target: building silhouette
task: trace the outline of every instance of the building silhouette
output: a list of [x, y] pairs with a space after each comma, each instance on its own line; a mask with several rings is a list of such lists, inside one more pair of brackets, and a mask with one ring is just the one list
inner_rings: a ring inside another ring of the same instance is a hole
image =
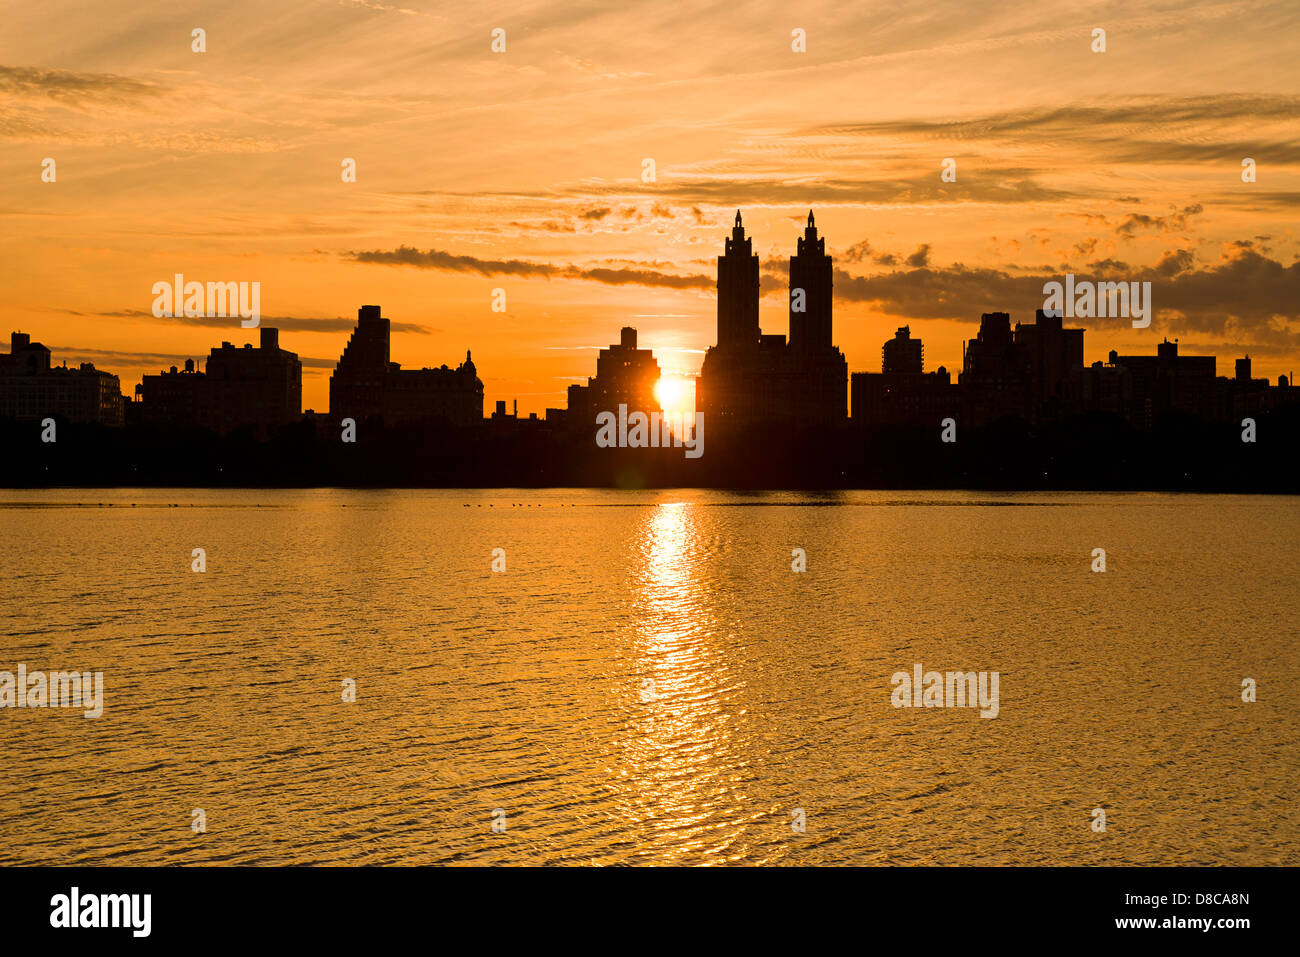
[[277, 329], [264, 327], [259, 330], [260, 338], [258, 348], [246, 343], [239, 349], [227, 342], [211, 350], [205, 366], [210, 406], [210, 427], [223, 434], [251, 425], [260, 434], [266, 434], [278, 427], [297, 421], [302, 415], [301, 390], [302, 367], [298, 355], [279, 348]]
[[139, 401], [132, 413], [141, 422], [156, 425], [207, 428], [223, 435], [248, 427], [259, 437], [266, 438], [279, 428], [297, 421], [302, 417], [301, 400], [302, 365], [297, 355], [280, 348], [277, 328], [261, 327], [258, 347], [247, 343], [238, 348], [226, 341], [210, 350], [205, 372], [197, 372], [193, 360], [186, 360], [183, 372], [174, 367], [159, 375], [145, 375], [136, 390]]
[[11, 333], [10, 352], [0, 355], [0, 416], [25, 421], [39, 421], [47, 417], [82, 423], [96, 423], [117, 427], [124, 423], [124, 406], [118, 376], [96, 369], [92, 363], [82, 363], [75, 369], [51, 366], [51, 350], [38, 342], [32, 342], [28, 334], [16, 331]]
[[1233, 379], [1216, 376], [1216, 357], [1179, 355], [1177, 340], [1160, 342], [1154, 355], [1119, 355], [1112, 349], [1107, 360], [1084, 366], [1084, 330], [1064, 328], [1061, 317], [1038, 310], [1033, 324], [1011, 323], [1009, 314], [1000, 312], [982, 314], [978, 336], [964, 343], [962, 373], [954, 386], [942, 366], [936, 373], [923, 373], [923, 347], [904, 326], [882, 347], [882, 372], [852, 374], [852, 417], [856, 427], [921, 423], [934, 426], [948, 415], [979, 427], [1010, 416], [1036, 425], [1086, 413], [1107, 413], [1124, 419], [1137, 429], [1149, 430], [1170, 413], [1190, 415], [1207, 422], [1238, 421], [1243, 416], [1276, 408], [1300, 398], [1285, 375], [1272, 388], [1266, 379], [1252, 379], [1250, 357], [1236, 359]]
[[1034, 324], [1017, 323], [1013, 331], [1008, 312], [983, 313], [977, 337], [964, 345], [963, 369], [959, 378], [965, 415], [973, 424], [986, 424], [1006, 416], [1014, 416], [1033, 422], [1061, 417], [1072, 406], [1083, 367], [1084, 329], [1064, 328], [1062, 317], [1037, 310]]
[[468, 349], [465, 361], [456, 368], [405, 370], [390, 359], [390, 320], [382, 315], [379, 305], [365, 305], [358, 310], [358, 321], [330, 379], [330, 413], [333, 418], [351, 417], [357, 420], [380, 419], [387, 425], [442, 421], [459, 426], [477, 425], [483, 421], [483, 387]]
[[1227, 418], [1230, 405], [1228, 380], [1216, 381], [1216, 356], [1179, 356], [1177, 339], [1171, 342], [1166, 338], [1157, 347], [1156, 356], [1119, 356], [1113, 349], [1109, 355], [1110, 364], [1127, 370], [1132, 379], [1132, 401], [1126, 415], [1140, 427], [1150, 427], [1161, 416], [1171, 411], [1185, 412], [1207, 419]]
[[1071, 385], [1083, 368], [1084, 356], [1084, 328], [1064, 328], [1062, 316], [1047, 313], [1040, 309], [1036, 311], [1034, 324], [1016, 323], [1013, 340], [1024, 367], [1029, 394], [1030, 420], [1055, 419], [1065, 414], [1072, 402]]
[[[376, 305], [364, 306], [329, 380], [330, 414], [301, 413], [302, 361], [280, 346], [277, 329], [262, 328], [258, 344], [212, 348], [202, 371], [193, 359], [141, 380], [137, 401], [123, 407], [118, 378], [87, 363], [75, 369], [52, 367], [49, 348], [16, 331], [0, 368], [0, 431], [36, 443], [35, 431], [18, 423], [52, 416], [78, 423], [149, 426], [147, 430], [70, 429], [72, 441], [49, 447], [1, 473], [17, 484], [60, 482], [289, 482], [355, 484], [503, 485], [521, 481], [550, 484], [705, 485], [716, 487], [842, 487], [862, 482], [879, 487], [917, 487], [916, 482], [1028, 485], [1074, 481], [1105, 487], [1294, 489], [1300, 394], [1291, 377], [1254, 378], [1250, 356], [1235, 359], [1231, 377], [1217, 375], [1217, 357], [1182, 355], [1177, 340], [1159, 342], [1150, 354], [1118, 355], [1084, 365], [1085, 329], [1065, 327], [1061, 314], [1037, 310], [1032, 322], [1013, 322], [1010, 312], [985, 312], [974, 337], [963, 343], [961, 370], [926, 370], [924, 343], [904, 324], [881, 347], [880, 371], [852, 374], [833, 339], [834, 268], [811, 211], [789, 262], [788, 336], [763, 333], [759, 323], [760, 263], [738, 213], [717, 263], [717, 340], [706, 352], [696, 385], [696, 406], [712, 438], [726, 436], [705, 460], [648, 451], [606, 456], [593, 441], [598, 412], [663, 412], [656, 395], [660, 364], [630, 326], [596, 356], [595, 375], [569, 387], [567, 408], [521, 416], [500, 399], [491, 418], [483, 419], [484, 389], [469, 352], [458, 368], [404, 369], [390, 358], [391, 324]], [[339, 419], [375, 422], [363, 432], [366, 451], [340, 442]], [[1242, 419], [1260, 415], [1260, 445], [1241, 442]], [[940, 444], [944, 419], [960, 422], [961, 444]], [[204, 428], [220, 435], [166, 435], [167, 428]], [[247, 440], [250, 432], [269, 447], [253, 448]]]
[[651, 350], [638, 348], [636, 328], [624, 326], [620, 332], [620, 341], [598, 352], [596, 376], [588, 378], [587, 385], [573, 384], [568, 387], [568, 412], [566, 418], [575, 428], [594, 427], [595, 417], [602, 411], [617, 412], [620, 404], [626, 405], [628, 412], [640, 411], [649, 414], [662, 411], [654, 389], [660, 378], [660, 367]]
[[847, 419], [848, 365], [833, 341], [832, 266], [810, 210], [805, 231], [790, 262], [789, 341], [781, 334], [763, 334], [759, 326], [759, 262], [738, 210], [732, 232], [717, 263], [717, 343], [707, 350], [696, 387], [696, 408], [714, 427], [747, 426], [768, 423], [809, 425], [840, 424]]
[[853, 373], [851, 377], [852, 420], [855, 426], [867, 426], [939, 423], [944, 418], [958, 415], [960, 408], [960, 394], [945, 366], [932, 373], [923, 373], [923, 346], [921, 340], [912, 338], [908, 325], [896, 330], [894, 338], [885, 342], [882, 348], [882, 371], [878, 373]]
[[894, 338], [885, 342], [882, 348], [882, 366], [881, 370], [882, 374], [899, 373], [920, 374], [923, 370], [923, 347], [921, 340], [911, 338], [909, 326], [898, 327]]
[[963, 410], [968, 420], [975, 424], [984, 424], [1005, 416], [1027, 416], [1028, 385], [1024, 359], [1016, 350], [1008, 312], [983, 313], [976, 338], [965, 343], [963, 354], [963, 368], [959, 378], [963, 401]]
[[206, 374], [196, 370], [194, 359], [185, 359], [183, 372], [172, 366], [168, 371], [155, 375], [145, 374], [136, 389], [137, 400], [132, 410], [136, 420], [153, 425], [211, 428], [211, 407]]

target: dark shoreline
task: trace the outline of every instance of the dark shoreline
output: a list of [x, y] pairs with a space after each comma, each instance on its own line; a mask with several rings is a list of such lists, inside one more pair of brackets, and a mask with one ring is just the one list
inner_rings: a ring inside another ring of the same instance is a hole
[[307, 421], [283, 428], [264, 441], [249, 429], [222, 436], [205, 430], [59, 423], [56, 442], [43, 443], [38, 423], [0, 420], [0, 445], [11, 452], [0, 461], [0, 487], [391, 488], [684, 488], [754, 490], [916, 490], [1300, 493], [1300, 406], [1258, 413], [1256, 442], [1243, 442], [1240, 425], [1169, 414], [1148, 431], [1138, 431], [1117, 416], [1095, 413], [1035, 425], [1013, 418], [977, 428], [958, 425], [957, 442], [943, 443], [939, 425], [733, 431], [706, 429], [702, 457], [691, 459], [679, 448], [636, 449], [596, 447], [592, 434], [552, 429], [542, 422], [460, 428], [439, 424], [385, 429], [378, 423], [362, 423], [354, 443], [342, 442], [333, 428]]

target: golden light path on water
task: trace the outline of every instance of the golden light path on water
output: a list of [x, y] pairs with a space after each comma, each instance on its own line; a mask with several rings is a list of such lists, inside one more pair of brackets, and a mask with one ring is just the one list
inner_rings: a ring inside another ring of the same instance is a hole
[[636, 599], [634, 645], [638, 685], [630, 690], [628, 706], [629, 732], [621, 741], [625, 766], [622, 774], [628, 785], [624, 814], [642, 832], [645, 854], [673, 860], [698, 857], [726, 859], [739, 834], [727, 821], [745, 801], [737, 789], [737, 757], [732, 748], [733, 723], [744, 720], [744, 713], [730, 714], [728, 707], [738, 681], [716, 643], [718, 624], [710, 609], [708, 576], [703, 570], [701, 535], [690, 506], [682, 502], [667, 502], [648, 510], [641, 524], [638, 566], [634, 573]]
[[[69, 709], [4, 709], [0, 716], [0, 863], [97, 864], [1296, 864], [1300, 845], [1292, 794], [1300, 763], [1300, 713], [1281, 690], [1298, 684], [1293, 497], [1086, 493], [613, 491], [609, 490], [60, 490], [0, 492], [0, 669], [103, 669], [104, 713], [92, 721]], [[894, 708], [889, 676], [915, 666], [1000, 671], [1002, 703], [994, 721], [967, 709]], [[1091, 810], [1107, 807], [1113, 834], [1093, 833]], [[1259, 680], [1258, 702], [1240, 702], [1242, 677]], [[1107, 548], [1107, 573], [1089, 571], [1095, 546]], [[193, 547], [207, 548], [207, 572], [191, 572]], [[206, 808], [207, 833], [190, 831], [192, 809]], [[807, 571], [792, 570], [792, 547], [806, 549]], [[355, 680], [355, 701], [340, 700], [342, 679]], [[806, 812], [806, 833], [791, 828], [797, 810]]]

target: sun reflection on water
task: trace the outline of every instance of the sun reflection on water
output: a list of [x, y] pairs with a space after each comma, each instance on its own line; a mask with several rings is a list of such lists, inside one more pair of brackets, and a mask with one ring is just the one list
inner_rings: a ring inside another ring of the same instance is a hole
[[734, 699], [743, 686], [718, 639], [719, 625], [713, 610], [709, 563], [696, 509], [686, 502], [666, 501], [649, 508], [639, 531], [638, 561], [634, 571], [634, 619], [631, 632], [633, 674], [624, 686], [625, 733], [620, 736], [620, 753], [615, 756], [622, 791], [620, 808], [638, 835], [638, 854], [683, 861], [727, 860], [739, 854], [740, 824], [753, 813], [739, 787], [746, 775], [735, 736], [745, 714]]

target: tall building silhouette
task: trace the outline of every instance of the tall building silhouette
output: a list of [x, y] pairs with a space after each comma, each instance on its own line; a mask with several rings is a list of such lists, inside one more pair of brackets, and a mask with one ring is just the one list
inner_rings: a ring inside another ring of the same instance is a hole
[[351, 417], [359, 421], [378, 417], [387, 425], [420, 422], [444, 421], [457, 426], [481, 425], [483, 418], [483, 387], [468, 349], [465, 361], [454, 369], [444, 365], [437, 369], [405, 370], [390, 359], [390, 320], [382, 315], [379, 305], [364, 305], [358, 311], [358, 321], [330, 379], [330, 413], [333, 418]]
[[783, 335], [762, 333], [758, 323], [759, 265], [738, 210], [731, 237], [725, 241], [724, 254], [718, 258], [717, 303], [718, 327], [717, 344], [707, 350], [696, 389], [696, 410], [719, 427], [789, 422], [806, 425], [842, 423], [847, 417], [848, 364], [833, 342], [832, 311], [832, 266], [810, 210], [804, 236], [798, 240], [796, 255], [790, 259], [789, 343]]
[[717, 343], [720, 348], [745, 352], [758, 345], [760, 335], [759, 322], [759, 304], [760, 288], [758, 255], [753, 252], [751, 239], [745, 236], [740, 211], [737, 211], [731, 237], [725, 241], [724, 255], [717, 257]]
[[[966, 343], [960, 380], [964, 395], [966, 412], [971, 421], [982, 425], [1004, 416], [1019, 417], [1031, 422], [1059, 417], [1079, 401], [1083, 375], [1084, 329], [1064, 327], [1062, 317], [1039, 309], [1032, 324], [1017, 323], [1012, 331], [1008, 312], [983, 313], [977, 338]], [[1112, 390], [1112, 385], [1105, 385], [1103, 391]]]
[[759, 368], [760, 331], [758, 317], [759, 285], [759, 260], [752, 250], [752, 240], [745, 236], [740, 212], [738, 209], [731, 237], [725, 240], [724, 254], [717, 259], [717, 344], [706, 351], [696, 389], [696, 409], [718, 426], [749, 423], [760, 413], [753, 393], [754, 377]]
[[1028, 391], [1027, 376], [1023, 357], [1017, 353], [1011, 329], [1009, 312], [991, 312], [982, 315], [979, 330], [975, 338], [964, 343], [962, 372], [959, 377], [967, 418], [978, 425], [991, 422], [1005, 416], [1028, 417], [1027, 399]]
[[1084, 364], [1084, 328], [1064, 328], [1062, 316], [1049, 314], [1040, 309], [1036, 311], [1034, 324], [1017, 323], [1014, 332], [1014, 340], [1027, 371], [1031, 419], [1060, 417], [1071, 400], [1071, 384]]
[[825, 352], [834, 348], [832, 341], [832, 260], [825, 252], [825, 240], [818, 236], [812, 211], [810, 209], [804, 235], [797, 240], [797, 254], [790, 259], [789, 282], [791, 291], [789, 321], [789, 344], [792, 351], [801, 355]]
[[330, 378], [329, 391], [331, 413], [337, 417], [346, 415], [359, 421], [383, 415], [384, 395], [390, 367], [390, 320], [382, 315], [378, 305], [365, 305], [358, 310], [358, 321]]

